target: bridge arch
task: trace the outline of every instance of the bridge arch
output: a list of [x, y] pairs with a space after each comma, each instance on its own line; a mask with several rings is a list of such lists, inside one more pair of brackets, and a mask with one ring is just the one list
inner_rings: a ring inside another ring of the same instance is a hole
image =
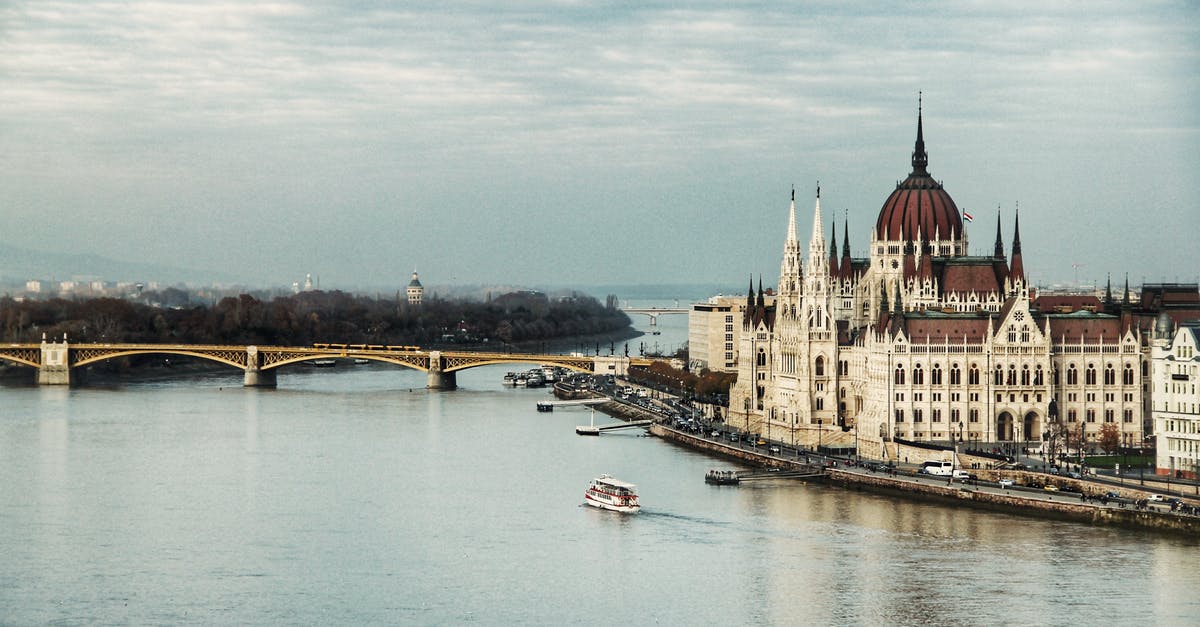
[[[327, 354], [311, 354], [297, 355], [270, 361], [261, 366], [261, 370], [277, 369], [283, 366], [324, 359], [344, 358], [343, 353], [331, 353]], [[419, 371], [428, 371], [427, 359], [424, 364], [414, 360], [409, 360], [391, 357], [362, 354], [356, 354], [353, 358], [388, 363]]]
[[580, 364], [577, 359], [560, 361], [543, 359], [522, 359], [516, 356], [509, 358], [501, 358], [483, 359], [466, 363], [455, 363], [444, 368], [442, 372], [455, 372], [472, 368], [492, 365], [509, 364], [526, 364], [540, 366], [560, 366], [576, 372], [589, 373], [593, 372], [594, 366], [590, 361], [586, 364]]
[[73, 369], [121, 357], [139, 355], [164, 354], [186, 356], [219, 363], [243, 370], [248, 366], [245, 351], [240, 352], [241, 358], [237, 358], [238, 353], [234, 351], [213, 353], [182, 349], [162, 348], [147, 348], [132, 349], [77, 349], [77, 359], [70, 364]]

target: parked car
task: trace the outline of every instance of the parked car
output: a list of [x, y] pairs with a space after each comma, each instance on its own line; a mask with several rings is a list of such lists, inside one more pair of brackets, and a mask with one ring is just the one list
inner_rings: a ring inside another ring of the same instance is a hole
[[1165, 500], [1163, 496], [1158, 494], [1150, 494], [1146, 500], [1150, 502], [1162, 502]]
[[999, 487], [1007, 489], [1012, 487], [1016, 484], [1012, 479], [1005, 478], [998, 480]]

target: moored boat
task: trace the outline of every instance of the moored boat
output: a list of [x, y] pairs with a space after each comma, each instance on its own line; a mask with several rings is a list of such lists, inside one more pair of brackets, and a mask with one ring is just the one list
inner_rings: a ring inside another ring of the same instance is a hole
[[337, 361], [334, 359], [316, 359], [311, 361], [311, 364], [315, 367], [333, 367], [337, 365]]
[[711, 469], [706, 473], [705, 482], [714, 485], [737, 485], [740, 479], [736, 471], [730, 470], [721, 470]]
[[554, 404], [551, 402], [538, 402], [536, 405], [537, 411], [542, 412], [552, 412], [554, 409]]
[[636, 489], [636, 485], [616, 479], [604, 473], [593, 480], [585, 492], [585, 504], [602, 509], [626, 513], [636, 513], [641, 509]]

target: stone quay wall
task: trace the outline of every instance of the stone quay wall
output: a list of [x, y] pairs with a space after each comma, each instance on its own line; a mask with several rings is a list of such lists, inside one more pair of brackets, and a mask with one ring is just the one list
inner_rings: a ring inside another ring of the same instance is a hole
[[1176, 515], [1152, 510], [1141, 510], [1131, 507], [1124, 508], [1102, 507], [1081, 502], [1076, 494], [1057, 492], [1044, 495], [982, 492], [961, 484], [935, 485], [904, 480], [881, 474], [866, 474], [830, 468], [827, 472], [829, 482], [853, 489], [864, 489], [907, 496], [917, 496], [952, 502], [956, 504], [1011, 513], [1018, 513], [1104, 525], [1185, 533], [1194, 537], [1200, 536], [1200, 517]]

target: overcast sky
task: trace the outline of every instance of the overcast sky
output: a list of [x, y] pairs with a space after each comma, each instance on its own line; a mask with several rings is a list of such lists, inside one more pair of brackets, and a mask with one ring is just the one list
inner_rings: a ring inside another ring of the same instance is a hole
[[777, 280], [791, 187], [797, 187], [799, 229], [807, 241], [814, 190], [819, 179], [826, 223], [848, 219], [854, 256], [865, 256], [870, 230], [885, 199], [910, 170], [920, 90], [930, 171], [976, 220], [969, 227], [972, 254], [991, 252], [998, 207], [1009, 244], [1014, 207], [1020, 206], [1025, 268], [1037, 284], [1078, 280], [1197, 281], [1200, 268], [1200, 2], [893, 2], [885, 13], [831, 2], [373, 2], [117, 2], [36, 0], [0, 3], [0, 244], [226, 272], [272, 285], [319, 275], [323, 287], [403, 285], [415, 267], [425, 283], [577, 284], [692, 282], [743, 285], [750, 274]]

